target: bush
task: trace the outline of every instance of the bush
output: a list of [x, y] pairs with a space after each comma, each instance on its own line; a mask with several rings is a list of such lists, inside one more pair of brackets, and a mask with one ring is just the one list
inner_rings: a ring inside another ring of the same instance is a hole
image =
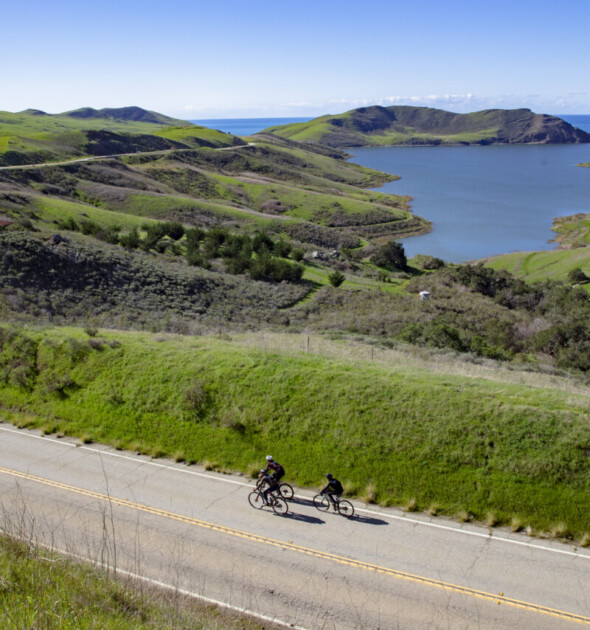
[[342, 285], [342, 284], [345, 280], [346, 279], [344, 274], [337, 270], [328, 275], [328, 279], [330, 283], [333, 287], [338, 287]]
[[291, 251], [291, 258], [297, 262], [301, 262], [304, 258], [305, 252], [302, 248], [293, 248]]
[[574, 284], [582, 284], [588, 282], [589, 278], [582, 270], [582, 269], [578, 267], [569, 271], [568, 276], [568, 281]]
[[97, 234], [101, 228], [97, 223], [91, 220], [80, 220], [80, 231], [84, 234], [93, 236]]
[[120, 245], [121, 245], [127, 249], [136, 249], [141, 245], [141, 240], [139, 236], [138, 230], [135, 226], [128, 234], [120, 235], [119, 240]]

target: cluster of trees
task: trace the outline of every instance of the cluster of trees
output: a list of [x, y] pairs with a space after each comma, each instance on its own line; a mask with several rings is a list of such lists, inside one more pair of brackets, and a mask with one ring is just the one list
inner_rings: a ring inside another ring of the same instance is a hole
[[[298, 263], [303, 259], [304, 251], [299, 248], [293, 248], [289, 242], [282, 238], [275, 240], [262, 231], [252, 236], [232, 233], [224, 228], [216, 227], [206, 231], [196, 227], [186, 231], [186, 257], [189, 264], [210, 268], [212, 259], [222, 259], [226, 270], [233, 274], [249, 273], [253, 280], [282, 281], [300, 281], [305, 267]], [[296, 262], [292, 263], [286, 260], [289, 256]]]
[[[301, 279], [304, 269], [300, 262], [305, 254], [302, 248], [294, 248], [289, 241], [283, 238], [274, 239], [264, 232], [259, 232], [252, 236], [233, 233], [222, 227], [216, 227], [206, 230], [199, 228], [185, 228], [180, 222], [164, 222], [145, 224], [141, 226], [141, 234], [137, 227], [125, 233], [117, 226], [105, 228], [90, 220], [83, 220], [78, 223], [70, 218], [61, 221], [58, 225], [63, 229], [82, 232], [113, 244], [118, 244], [128, 249], [141, 249], [180, 256], [184, 255], [190, 265], [211, 268], [213, 259], [221, 259], [227, 272], [234, 274], [249, 273], [253, 279], [278, 282], [283, 281], [295, 282]], [[290, 257], [294, 262], [284, 260]]]

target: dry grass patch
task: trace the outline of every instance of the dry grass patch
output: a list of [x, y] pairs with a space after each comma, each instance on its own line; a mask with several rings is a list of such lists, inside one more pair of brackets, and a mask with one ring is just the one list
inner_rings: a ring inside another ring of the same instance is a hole
[[488, 511], [485, 518], [486, 522], [486, 523], [490, 528], [494, 527], [499, 524], [499, 519], [497, 515], [493, 512], [492, 511]]
[[367, 484], [361, 497], [364, 502], [368, 504], [375, 503], [376, 501], [376, 495], [377, 493], [375, 485], [371, 482], [372, 483]]

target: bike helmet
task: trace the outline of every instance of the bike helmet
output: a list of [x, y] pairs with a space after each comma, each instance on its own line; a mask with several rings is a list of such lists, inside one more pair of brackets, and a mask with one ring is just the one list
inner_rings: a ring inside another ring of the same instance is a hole
[[328, 473], [325, 475], [326, 479], [331, 480], [333, 479], [333, 475], [329, 473]]
[[267, 461], [272, 461], [273, 459], [271, 455], [267, 455], [266, 458]]

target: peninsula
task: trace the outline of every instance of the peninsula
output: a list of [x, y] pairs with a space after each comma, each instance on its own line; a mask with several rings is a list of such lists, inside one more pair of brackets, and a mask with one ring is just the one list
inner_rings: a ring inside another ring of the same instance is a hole
[[459, 114], [427, 107], [398, 106], [385, 107], [372, 106], [355, 109], [338, 115], [325, 115], [307, 122], [271, 127], [260, 133], [337, 148], [364, 146], [410, 145], [531, 144], [553, 144], [590, 143], [590, 134], [574, 127], [559, 117], [535, 113], [528, 109], [515, 109], [511, 110], [493, 109], [465, 114]]

